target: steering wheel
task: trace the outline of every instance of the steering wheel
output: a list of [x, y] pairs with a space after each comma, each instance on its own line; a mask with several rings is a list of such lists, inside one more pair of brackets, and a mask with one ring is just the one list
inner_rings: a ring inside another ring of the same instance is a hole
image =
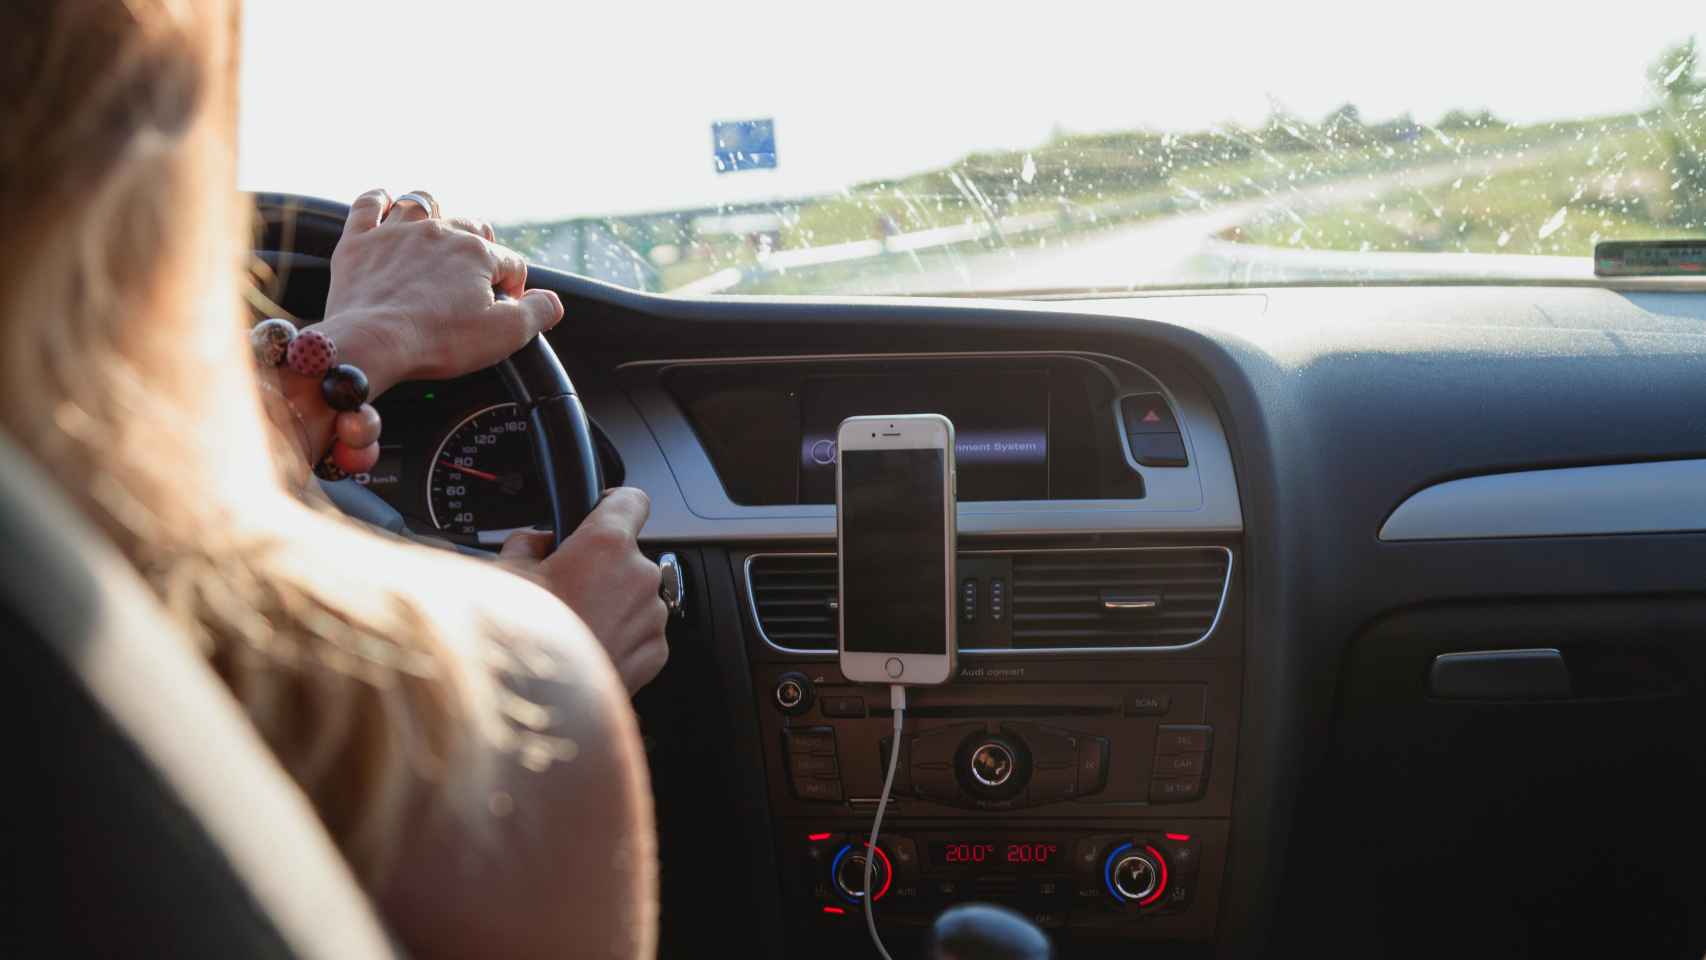
[[529, 420], [531, 444], [550, 507], [554, 541], [559, 544], [573, 532], [598, 503], [603, 491], [602, 471], [594, 447], [588, 416], [557, 354], [542, 335], [535, 335], [527, 344], [495, 367], [512, 399]]
[[[588, 416], [558, 356], [543, 336], [536, 336], [515, 353], [495, 366], [512, 400], [529, 419], [531, 444], [550, 507], [553, 535], [558, 544], [570, 535], [593, 509], [601, 497], [604, 483]], [[295, 270], [326, 270], [349, 213], [348, 204], [297, 195], [257, 193], [256, 206], [263, 228], [260, 250], [271, 252], [280, 264], [288, 259]]]

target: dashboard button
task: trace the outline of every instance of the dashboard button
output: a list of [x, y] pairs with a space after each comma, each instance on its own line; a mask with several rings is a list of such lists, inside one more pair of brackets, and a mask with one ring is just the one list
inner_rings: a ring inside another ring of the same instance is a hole
[[1059, 802], [1073, 798], [1077, 792], [1076, 768], [1069, 766], [1065, 767], [1034, 768], [1029, 786], [1029, 798], [1032, 803], [1042, 803]]
[[803, 754], [834, 755], [836, 744], [833, 728], [827, 727], [784, 729], [784, 737], [789, 753]]
[[827, 756], [795, 754], [790, 756], [790, 768], [796, 778], [810, 778], [825, 775], [838, 775], [838, 768], [835, 756]]
[[784, 714], [795, 715], [803, 713], [812, 705], [813, 691], [811, 681], [804, 675], [797, 672], [788, 672], [779, 678], [773, 694], [776, 705]]
[[1099, 895], [1105, 895], [1100, 885], [1102, 879], [1100, 874], [1105, 854], [1111, 842], [1111, 838], [1106, 836], [1079, 837], [1076, 844], [1074, 863], [1080, 874], [1094, 872], [1095, 890]]
[[1154, 773], [1159, 776], [1182, 777], [1193, 777], [1200, 778], [1206, 775], [1206, 754], [1195, 752], [1175, 754], [1157, 754], [1154, 765]]
[[1079, 737], [1077, 748], [1076, 773], [1077, 793], [1081, 796], [1097, 793], [1104, 788], [1107, 778], [1107, 767], [1108, 747], [1106, 738], [1090, 736]]
[[917, 849], [913, 840], [906, 837], [892, 837], [883, 841], [882, 845], [887, 849], [897, 874], [902, 877], [908, 876], [918, 865]]
[[1064, 907], [1069, 903], [1073, 894], [1073, 884], [1068, 878], [1046, 877], [1029, 881], [1025, 886], [1025, 894], [1031, 902], [1040, 905], [1053, 906], [1058, 905]]
[[862, 697], [852, 696], [824, 696], [820, 698], [821, 710], [824, 716], [838, 718], [855, 718], [864, 717], [866, 713], [865, 703]]
[[1121, 399], [1121, 410], [1127, 434], [1138, 434], [1177, 433], [1179, 428], [1174, 415], [1164, 397], [1156, 392], [1125, 397]]
[[1158, 778], [1151, 781], [1150, 799], [1152, 803], [1178, 803], [1191, 801], [1201, 798], [1204, 784], [1202, 778]]
[[1128, 434], [1128, 440], [1134, 460], [1141, 465], [1159, 467], [1180, 467], [1188, 465], [1184, 444], [1178, 433], [1158, 433], [1156, 434]]
[[838, 780], [810, 779], [796, 778], [793, 783], [794, 793], [799, 800], [819, 802], [840, 802], [842, 798], [842, 783]]
[[1168, 754], [1194, 752], [1205, 752], [1211, 747], [1212, 727], [1200, 725], [1163, 725], [1158, 728], [1156, 746], [1156, 753], [1161, 754]]
[[1125, 692], [1123, 700], [1123, 709], [1126, 716], [1158, 716], [1166, 714], [1171, 704], [1170, 694], [1162, 690], [1154, 688], [1135, 688]]

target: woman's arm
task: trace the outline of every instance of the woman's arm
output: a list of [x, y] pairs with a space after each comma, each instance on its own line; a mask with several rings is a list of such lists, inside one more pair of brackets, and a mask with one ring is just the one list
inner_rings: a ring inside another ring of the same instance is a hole
[[500, 751], [477, 743], [467, 780], [414, 804], [399, 859], [376, 899], [388, 922], [412, 955], [419, 957], [651, 957], [655, 952], [657, 906], [655, 832], [649, 779], [636, 720], [626, 692], [597, 642], [576, 618], [542, 590], [494, 569], [447, 556], [433, 563], [451, 569], [485, 612], [487, 640], [474, 643], [472, 669], [487, 670], [478, 644], [489, 643], [521, 669], [481, 675], [499, 695], [519, 697], [506, 710], [518, 739]]

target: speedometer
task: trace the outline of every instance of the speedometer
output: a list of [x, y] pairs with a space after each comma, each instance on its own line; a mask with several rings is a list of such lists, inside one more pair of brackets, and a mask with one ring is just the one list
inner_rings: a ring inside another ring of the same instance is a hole
[[530, 424], [515, 403], [500, 403], [475, 411], [455, 425], [435, 450], [427, 475], [429, 517], [438, 531], [478, 540], [483, 532], [489, 535], [538, 524], [548, 519], [549, 507], [539, 478], [529, 434]]

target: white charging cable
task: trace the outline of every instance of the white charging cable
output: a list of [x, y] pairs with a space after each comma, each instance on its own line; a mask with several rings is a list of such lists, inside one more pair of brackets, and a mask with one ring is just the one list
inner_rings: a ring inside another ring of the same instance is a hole
[[[865, 857], [863, 888], [863, 903], [866, 922], [872, 940], [882, 960], [892, 960], [875, 926], [872, 890], [879, 832], [890, 796], [900, 753], [904, 714], [906, 706], [905, 686], [894, 684], [890, 688], [893, 723], [893, 739], [888, 766]], [[893, 882], [893, 864], [889, 882]]]

